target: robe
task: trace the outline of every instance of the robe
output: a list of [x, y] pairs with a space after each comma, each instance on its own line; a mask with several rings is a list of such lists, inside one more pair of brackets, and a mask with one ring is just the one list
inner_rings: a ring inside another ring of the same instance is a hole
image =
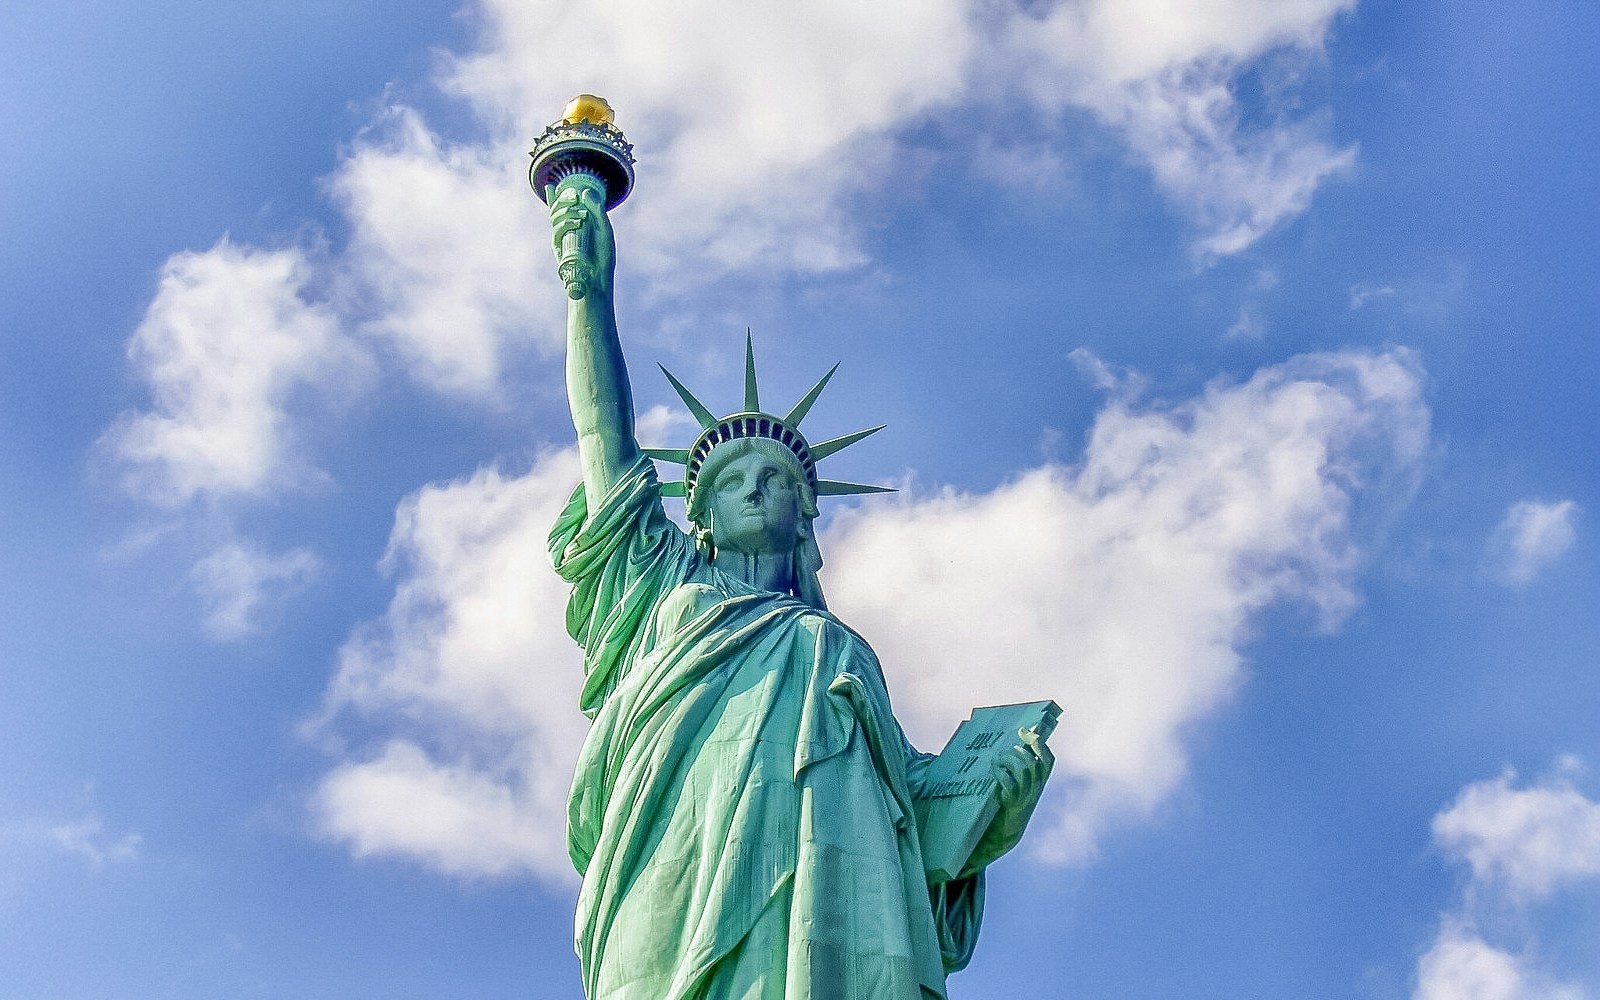
[[894, 719], [880, 666], [868, 643], [832, 615], [785, 595], [761, 591], [717, 569], [664, 513], [652, 463], [643, 458], [592, 508], [580, 484], [551, 532], [550, 550], [558, 573], [573, 585], [566, 626], [586, 652], [581, 706], [594, 722], [581, 753], [569, 799], [568, 851], [583, 880], [576, 911], [575, 943], [589, 1000], [923, 1000], [946, 997], [946, 974], [967, 964], [977, 935], [983, 904], [982, 871], [931, 887], [925, 874], [912, 800], [930, 757], [914, 751]]

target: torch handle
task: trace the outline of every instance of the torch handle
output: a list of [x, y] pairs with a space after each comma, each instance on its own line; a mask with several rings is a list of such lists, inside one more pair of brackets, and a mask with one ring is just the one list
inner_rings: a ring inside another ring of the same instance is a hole
[[[589, 228], [585, 227], [563, 234], [558, 261], [558, 273], [570, 299], [577, 301], [586, 297], [594, 279], [589, 259], [592, 249], [589, 244]], [[558, 199], [564, 191], [576, 189], [580, 192], [585, 187], [594, 190], [597, 202], [603, 205], [606, 200], [605, 184], [599, 177], [586, 171], [579, 170], [567, 175], [557, 183], [554, 194]]]

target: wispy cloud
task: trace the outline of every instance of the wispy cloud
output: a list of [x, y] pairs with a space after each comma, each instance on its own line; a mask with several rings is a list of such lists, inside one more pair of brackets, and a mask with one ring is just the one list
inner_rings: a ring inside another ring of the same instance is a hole
[[[1519, 788], [1511, 770], [1494, 779], [1468, 785], [1449, 808], [1434, 817], [1434, 841], [1450, 858], [1470, 866], [1471, 876], [1456, 906], [1442, 915], [1436, 940], [1419, 961], [1414, 1000], [1578, 1000], [1589, 995], [1583, 984], [1563, 980], [1539, 966], [1537, 946], [1527, 908], [1560, 892], [1570, 891], [1600, 875], [1600, 805], [1573, 787], [1576, 761], [1562, 761], [1554, 777]], [[1485, 927], [1497, 907], [1509, 904], [1523, 914], [1515, 934], [1492, 935]], [[1496, 944], [1489, 939], [1500, 935], [1517, 939]]]
[[1543, 570], [1560, 558], [1572, 545], [1576, 538], [1575, 521], [1579, 508], [1573, 500], [1547, 502], [1524, 500], [1512, 504], [1490, 538], [1487, 557], [1491, 573], [1503, 582], [1513, 586], [1527, 586]]
[[322, 568], [320, 560], [308, 550], [299, 548], [278, 554], [265, 553], [237, 540], [230, 540], [198, 561], [191, 569], [190, 578], [207, 608], [204, 624], [206, 631], [215, 639], [226, 641], [237, 640], [257, 633], [262, 628], [264, 615], [295, 596], [318, 577]]
[[[936, 749], [973, 705], [1055, 696], [1069, 712], [1057, 739], [1061, 762], [1050, 811], [1035, 840], [1057, 860], [1084, 860], [1110, 823], [1145, 812], [1174, 789], [1187, 767], [1184, 734], [1224, 703], [1241, 679], [1242, 652], [1254, 613], [1279, 601], [1304, 601], [1330, 626], [1353, 606], [1362, 543], [1353, 524], [1354, 508], [1404, 502], [1429, 435], [1416, 364], [1404, 353], [1300, 357], [1237, 385], [1219, 383], [1181, 406], [1139, 406], [1119, 396], [1099, 415], [1082, 467], [1042, 466], [987, 494], [940, 493], [842, 514], [825, 534], [826, 582], [834, 609], [873, 642], [890, 675], [902, 721], [920, 744]], [[522, 477], [485, 470], [462, 482], [423, 489], [400, 506], [386, 564], [399, 578], [386, 616], [359, 630], [344, 649], [319, 731], [368, 740], [346, 750], [315, 798], [323, 829], [361, 852], [406, 855], [444, 871], [486, 874], [523, 871], [564, 880], [564, 796], [585, 724], [575, 707], [581, 668], [562, 624], [566, 590], [539, 556], [544, 535], [579, 474], [573, 453], [549, 453]], [[435, 803], [420, 816], [414, 802]]]
[[314, 279], [314, 266], [303, 252], [293, 249], [269, 251], [239, 246], [225, 238], [208, 251], [179, 253], [166, 262], [156, 295], [129, 344], [129, 355], [152, 394], [148, 409], [124, 413], [102, 439], [102, 446], [125, 473], [124, 485], [137, 496], [164, 507], [176, 507], [196, 499], [263, 495], [307, 482], [319, 475], [294, 448], [290, 396], [308, 386], [336, 383], [361, 370], [362, 356], [341, 334], [337, 315], [327, 303], [313, 301], [308, 286]]
[[1260, 314], [1259, 308], [1252, 304], [1242, 306], [1235, 321], [1225, 332], [1226, 339], [1259, 339], [1266, 333], [1266, 325]]
[[[1018, 17], [1006, 26], [1007, 49], [1033, 57], [1007, 63], [1028, 67], [1034, 98], [1045, 106], [1083, 106], [1123, 136], [1132, 150], [1149, 166], [1160, 189], [1189, 215], [1200, 231], [1199, 249], [1204, 256], [1225, 256], [1242, 251], [1279, 223], [1304, 211], [1321, 183], [1348, 170], [1355, 159], [1355, 147], [1336, 148], [1323, 137], [1324, 125], [1315, 115], [1296, 117], [1292, 96], [1308, 62], [1320, 56], [1334, 18], [1354, 5], [1352, 0], [1208, 0], [1201, 2], [1089, 0], [1052, 5], [1042, 17]], [[1267, 125], [1247, 126], [1239, 93], [1240, 79], [1248, 68], [1280, 71], [1275, 84], [1263, 94]]]
[[1467, 285], [1467, 271], [1459, 262], [1446, 259], [1435, 274], [1421, 274], [1387, 280], [1380, 283], [1359, 282], [1349, 288], [1349, 307], [1352, 311], [1383, 306], [1398, 311], [1412, 321], [1436, 324], [1444, 322], [1456, 308]]
[[0, 820], [0, 884], [13, 866], [13, 858], [7, 856], [15, 854], [22, 868], [34, 869], [42, 857], [70, 858], [97, 871], [108, 866], [136, 861], [140, 855], [143, 837], [138, 832], [129, 830], [117, 831], [109, 828], [103, 816], [93, 808], [84, 808], [67, 813], [72, 818], [63, 818], [61, 813], [38, 815], [17, 819], [7, 817]]
[[493, 399], [500, 390], [500, 376], [507, 351], [520, 343], [555, 350], [562, 344], [560, 291], [551, 277], [548, 224], [526, 181], [526, 152], [517, 144], [450, 143], [430, 130], [415, 110], [394, 106], [364, 132], [326, 183], [352, 232], [347, 250], [334, 264], [354, 299], [344, 323], [364, 337], [399, 348], [402, 368], [416, 381], [459, 397]]
[[[484, 0], [469, 6], [481, 29], [474, 48], [442, 57], [436, 84], [468, 105], [480, 138], [451, 140], [435, 130], [415, 107], [390, 101], [353, 143], [326, 184], [352, 235], [342, 254], [299, 255], [219, 248], [211, 255], [237, 270], [245, 256], [292, 270], [267, 282], [297, 294], [313, 255], [321, 283], [344, 292], [333, 302], [341, 326], [397, 344], [411, 375], [447, 391], [493, 395], [506, 345], [520, 340], [557, 347], [546, 261], [546, 229], [524, 179], [526, 143], [574, 92], [596, 89], [614, 99], [641, 151], [641, 196], [618, 221], [629, 231], [630, 263], [655, 292], [692, 290], [731, 272], [827, 272], [864, 263], [858, 197], [897, 178], [904, 130], [938, 114], [961, 114], [987, 150], [1016, 137], [984, 135], [985, 109], [1024, 102], [1051, 116], [1087, 107], [1128, 142], [1170, 199], [1195, 219], [1206, 254], [1232, 254], [1305, 207], [1320, 181], [1349, 165], [1352, 150], [1331, 148], [1318, 135], [1317, 120], [1270, 107], [1265, 123], [1243, 125], [1237, 82], [1246, 70], [1277, 58], [1274, 92], [1289, 93], [1314, 66], [1332, 22], [1352, 0], [1060, 3], [1041, 16], [952, 0], [886, 7], [831, 1], [757, 12], [717, 1], [676, 5], [669, 17], [641, 0], [555, 4]], [[253, 489], [275, 463], [271, 402], [305, 367], [289, 356], [263, 367], [263, 386], [238, 390], [251, 406], [183, 407], [171, 415], [193, 442], [174, 460], [175, 443], [146, 447], [154, 459], [174, 466], [173, 485], [180, 497], [213, 481]], [[234, 460], [217, 443], [229, 427], [252, 444]], [[170, 397], [193, 375], [163, 379], [151, 372], [152, 387]], [[191, 271], [204, 259], [180, 254], [168, 269]], [[1050, 150], [1032, 146], [1029, 162], [1055, 163]], [[302, 346], [327, 339], [297, 326]], [[319, 324], [332, 319], [321, 307], [307, 307]], [[149, 322], [161, 325], [159, 298]]]
[[297, 443], [301, 422], [326, 409], [311, 398], [359, 395], [370, 383], [371, 363], [367, 350], [348, 335], [313, 254], [298, 248], [263, 250], [237, 245], [225, 237], [207, 251], [179, 253], [165, 263], [156, 295], [129, 344], [129, 355], [151, 392], [148, 406], [123, 413], [98, 443], [100, 459], [120, 473], [123, 487], [185, 530], [145, 532], [185, 544], [210, 536], [212, 549], [194, 563], [187, 578], [206, 608], [204, 630], [215, 640], [235, 640], [258, 631], [268, 613], [315, 578], [318, 560], [304, 548], [272, 556], [237, 534], [225, 512], [243, 504], [315, 486], [327, 478]]
[[1369, 303], [1377, 300], [1392, 297], [1398, 294], [1396, 289], [1389, 285], [1377, 286], [1359, 283], [1351, 286], [1349, 293], [1349, 307], [1352, 311], [1360, 309]]
[[136, 832], [116, 833], [108, 832], [103, 818], [94, 812], [73, 821], [52, 826], [48, 831], [49, 838], [60, 851], [83, 859], [92, 867], [98, 869], [109, 863], [127, 862], [137, 858], [143, 837]]

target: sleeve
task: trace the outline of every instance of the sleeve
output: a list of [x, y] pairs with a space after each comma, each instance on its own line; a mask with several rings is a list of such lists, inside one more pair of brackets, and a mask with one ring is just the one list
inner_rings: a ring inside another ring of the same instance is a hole
[[939, 943], [942, 963], [947, 974], [963, 970], [972, 958], [981, 926], [984, 906], [985, 872], [981, 871], [929, 888], [930, 901]]
[[574, 585], [566, 610], [567, 631], [585, 649], [585, 681], [580, 699], [580, 708], [592, 718], [624, 673], [653, 640], [653, 630], [647, 627], [662, 598], [694, 575], [700, 558], [688, 536], [664, 516], [653, 463], [643, 456], [591, 511], [584, 486], [580, 483], [550, 533], [549, 550], [557, 574]]
[[[985, 894], [985, 871], [982, 867], [964, 873], [958, 878], [927, 887], [940, 947], [941, 959], [947, 974], [962, 970], [970, 962], [981, 927]], [[928, 769], [938, 756], [919, 752], [901, 732], [901, 739], [906, 759], [908, 781], [913, 799], [923, 794]]]

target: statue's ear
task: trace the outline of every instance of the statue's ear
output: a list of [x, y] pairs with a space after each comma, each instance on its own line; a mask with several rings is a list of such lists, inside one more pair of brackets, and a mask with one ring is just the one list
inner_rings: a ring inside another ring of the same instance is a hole
[[698, 522], [691, 522], [691, 533], [697, 548], [709, 558], [714, 558], [715, 552], [710, 512], [708, 510], [705, 515], [706, 523], [702, 525]]

